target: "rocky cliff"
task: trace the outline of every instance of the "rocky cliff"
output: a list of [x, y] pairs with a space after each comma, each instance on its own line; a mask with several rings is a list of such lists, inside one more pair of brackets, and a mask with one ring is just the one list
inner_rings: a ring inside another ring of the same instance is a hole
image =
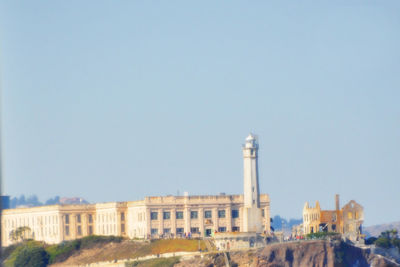
[[176, 266], [203, 266], [207, 267], [214, 266], [226, 266], [226, 260], [228, 257], [231, 266], [246, 267], [254, 267], [258, 266], [269, 267], [308, 267], [312, 266], [317, 267], [328, 266], [326, 267], [369, 266], [379, 267], [382, 266], [400, 266], [382, 257], [371, 253], [369, 249], [363, 249], [349, 245], [339, 241], [332, 242], [326, 241], [311, 241], [307, 242], [301, 242], [273, 244], [261, 249], [255, 250], [231, 252], [226, 255], [222, 254], [211, 255], [207, 257], [183, 261]]

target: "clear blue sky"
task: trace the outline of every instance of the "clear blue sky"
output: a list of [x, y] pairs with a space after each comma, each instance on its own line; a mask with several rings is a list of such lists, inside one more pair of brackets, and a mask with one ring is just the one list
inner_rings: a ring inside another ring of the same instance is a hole
[[364, 206], [366, 225], [400, 220], [400, 45], [400, 1], [77, 1], [0, 1], [0, 56], [2, 99], [4, 170], [3, 192], [12, 196], [37, 194], [42, 201], [54, 196], [80, 196], [92, 202], [137, 200], [149, 195], [164, 195], [187, 191], [191, 194], [241, 194], [243, 186], [241, 145], [250, 131], [260, 135], [260, 176], [261, 192], [270, 194], [272, 215], [300, 218], [305, 201], [319, 200], [324, 209], [334, 209], [334, 193], [341, 194], [341, 205], [353, 198]]

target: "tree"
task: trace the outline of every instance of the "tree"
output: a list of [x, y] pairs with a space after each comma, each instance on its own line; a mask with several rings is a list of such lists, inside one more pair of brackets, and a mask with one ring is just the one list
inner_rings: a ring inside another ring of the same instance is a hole
[[366, 245], [370, 245], [375, 243], [378, 238], [376, 237], [370, 237], [366, 239], [365, 242]]
[[391, 247], [391, 243], [389, 239], [385, 237], [380, 237], [375, 241], [375, 245], [379, 247], [385, 248], [389, 248]]
[[16, 242], [25, 240], [31, 237], [31, 229], [27, 226], [21, 226], [23, 227], [19, 227], [16, 229], [11, 231], [9, 235], [10, 235], [10, 239], [13, 241], [17, 241]]
[[13, 241], [14, 241], [14, 242], [18, 240], [16, 233], [16, 230], [11, 230], [9, 234], [9, 238]]
[[26, 205], [26, 202], [25, 195], [21, 195], [19, 199], [18, 200], [17, 205]]
[[48, 199], [45, 203], [45, 205], [50, 205], [59, 204], [60, 202], [60, 197], [58, 196], [56, 196], [53, 198]]
[[282, 221], [285, 225], [287, 223], [285, 219], [281, 218], [279, 215], [275, 215], [273, 218], [273, 220], [272, 227], [276, 230], [281, 230], [282, 228]]
[[398, 237], [398, 233], [397, 229], [391, 229], [393, 230], [389, 230], [382, 232], [378, 238], [375, 242], [375, 245], [380, 247], [385, 248], [398, 247], [400, 250], [400, 240]]
[[49, 259], [49, 255], [42, 246], [36, 246], [32, 247], [30, 246], [26, 246], [19, 252], [14, 263], [14, 266], [24, 266], [39, 267], [43, 267], [47, 266]]
[[18, 199], [15, 197], [13, 197], [10, 202], [10, 208], [16, 208], [16, 207], [18, 204]]
[[32, 195], [28, 197], [26, 201], [27, 204], [31, 206], [41, 206], [42, 204], [39, 200], [37, 196], [36, 195]]

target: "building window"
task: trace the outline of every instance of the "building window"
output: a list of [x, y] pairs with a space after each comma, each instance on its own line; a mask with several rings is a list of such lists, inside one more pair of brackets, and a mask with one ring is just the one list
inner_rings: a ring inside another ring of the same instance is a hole
[[232, 210], [232, 218], [239, 218], [239, 210]]
[[154, 235], [158, 233], [158, 229], [156, 228], [152, 228], [151, 230], [151, 234]]
[[210, 210], [206, 210], [204, 213], [204, 217], [207, 218], [212, 218], [212, 211]]
[[151, 216], [151, 220], [157, 220], [158, 218], [158, 212], [151, 212], [150, 216], [151, 214], [150, 218]]
[[239, 232], [240, 231], [240, 227], [234, 226], [233, 228], [232, 226], [232, 231], [235, 232]]
[[77, 225], [77, 234], [78, 236], [82, 235], [82, 232], [80, 224], [78, 227]]
[[78, 214], [76, 216], [77, 223], [81, 223], [81, 216], [82, 215]]
[[336, 231], [336, 224], [332, 224], [332, 231]]
[[69, 214], [66, 214], [65, 217], [65, 224], [69, 224]]
[[336, 222], [337, 218], [336, 214], [333, 214], [332, 217], [332, 221], [335, 222]]
[[352, 219], [353, 217], [353, 216], [352, 212], [348, 212], [348, 219]]
[[165, 220], [169, 220], [170, 218], [170, 212], [163, 212], [163, 219]]
[[176, 228], [176, 233], [179, 234], [183, 234], [184, 232], [184, 228]]
[[120, 215], [121, 217], [121, 221], [125, 221], [125, 214], [123, 211]]
[[225, 210], [219, 210], [218, 213], [218, 217], [221, 218], [225, 218]]
[[219, 227], [218, 230], [218, 232], [226, 232], [226, 227]]
[[198, 211], [191, 211], [190, 215], [191, 217], [191, 219], [197, 219], [198, 217]]
[[90, 236], [91, 235], [93, 234], [93, 226], [89, 226], [88, 231]]
[[199, 228], [197, 227], [192, 227], [191, 229], [191, 233], [199, 233]]
[[93, 217], [91, 213], [90, 215], [89, 213], [88, 218], [89, 223], [93, 223]]
[[183, 219], [183, 212], [182, 211], [178, 211], [177, 213], [176, 211], [176, 219]]
[[170, 234], [171, 230], [170, 228], [164, 228], [164, 234]]
[[262, 217], [265, 217], [265, 210], [263, 209], [261, 211], [262, 213]]
[[121, 224], [121, 233], [125, 233], [125, 224]]
[[69, 226], [65, 226], [65, 235], [68, 236], [69, 236]]

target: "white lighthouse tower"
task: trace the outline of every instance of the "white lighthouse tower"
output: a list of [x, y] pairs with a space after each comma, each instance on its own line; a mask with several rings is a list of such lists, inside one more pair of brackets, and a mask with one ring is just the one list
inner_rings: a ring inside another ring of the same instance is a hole
[[243, 147], [244, 169], [244, 192], [243, 227], [243, 232], [252, 232], [261, 233], [263, 232], [262, 221], [262, 213], [260, 207], [259, 177], [258, 174], [258, 142], [257, 138], [253, 134], [249, 134]]

